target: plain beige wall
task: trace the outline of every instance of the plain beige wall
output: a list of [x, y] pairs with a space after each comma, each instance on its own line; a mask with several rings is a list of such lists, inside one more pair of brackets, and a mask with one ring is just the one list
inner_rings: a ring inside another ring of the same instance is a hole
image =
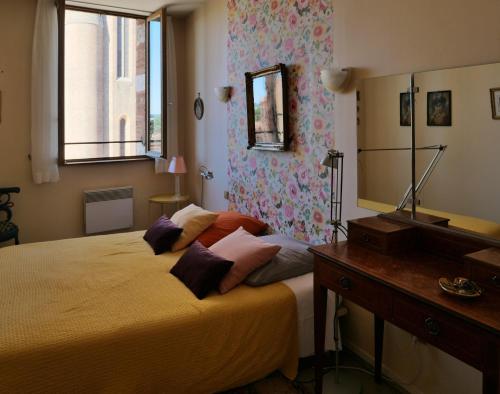
[[151, 219], [159, 214], [159, 207], [153, 206], [149, 212], [148, 196], [172, 190], [172, 178], [167, 174], [154, 175], [154, 164], [150, 161], [115, 164], [104, 164], [69, 166], [60, 168], [61, 181], [54, 184], [34, 185], [31, 176], [31, 164], [28, 158], [30, 146], [30, 83], [32, 38], [36, 0], [0, 1], [0, 69], [4, 71], [0, 76], [0, 90], [2, 90], [2, 122], [0, 126], [0, 186], [21, 186], [22, 193], [14, 196], [15, 205], [15, 221], [21, 228], [21, 242], [29, 242], [81, 236], [84, 234], [82, 190], [130, 185], [134, 187], [134, 229], [146, 228]]
[[[356, 77], [361, 78], [475, 64], [493, 63], [500, 61], [500, 25], [497, 20], [500, 13], [500, 2], [496, 0], [479, 0], [474, 2], [467, 0], [424, 0], [416, 2], [395, 0], [333, 0], [335, 12], [334, 32], [335, 44], [334, 60], [339, 66], [356, 68]], [[411, 336], [387, 323], [384, 352], [384, 366], [400, 381], [412, 379], [419, 363], [417, 353], [421, 354], [421, 373], [414, 383], [406, 386], [411, 392], [432, 393], [481, 393], [481, 373], [429, 345], [418, 345], [417, 350], [413, 349]], [[354, 92], [336, 96], [335, 135], [338, 149], [345, 152], [344, 197], [346, 219], [365, 216], [371, 212], [357, 208], [356, 98]], [[343, 337], [347, 343], [369, 358], [373, 355], [373, 320], [371, 314], [354, 305], [349, 304], [350, 313], [343, 328]]]
[[[189, 194], [193, 197], [194, 201], [201, 203], [201, 178], [198, 171], [199, 165], [206, 165], [214, 174], [214, 179], [204, 182], [204, 207], [213, 210], [227, 210], [227, 201], [223, 199], [224, 192], [228, 187], [227, 165], [228, 161], [227, 122], [227, 103], [222, 103], [215, 97], [214, 88], [227, 85], [227, 36], [228, 30], [226, 0], [210, 0], [200, 7], [184, 20], [185, 26], [186, 51], [187, 59], [185, 68], [187, 75], [185, 82], [186, 89], [184, 107], [188, 109], [183, 113], [186, 136], [186, 160], [189, 172], [187, 176]], [[195, 118], [193, 112], [193, 101], [199, 91], [204, 102], [205, 114], [201, 121]]]

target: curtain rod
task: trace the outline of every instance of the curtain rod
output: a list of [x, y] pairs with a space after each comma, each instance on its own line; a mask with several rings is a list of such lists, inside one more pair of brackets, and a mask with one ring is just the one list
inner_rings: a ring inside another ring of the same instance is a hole
[[85, 1], [74, 0], [70, 0], [66, 2], [72, 3], [76, 3], [91, 6], [96, 6], [101, 7], [112, 8], [122, 10], [132, 11], [137, 12], [150, 14], [155, 11], [142, 10], [124, 7], [122, 7], [110, 5], [98, 3], [94, 3]]

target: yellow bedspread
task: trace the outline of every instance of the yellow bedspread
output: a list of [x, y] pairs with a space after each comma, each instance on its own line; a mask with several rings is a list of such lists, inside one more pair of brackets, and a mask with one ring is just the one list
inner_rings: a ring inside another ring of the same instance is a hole
[[230, 388], [258, 379], [279, 368], [291, 379], [295, 376], [298, 358], [297, 317], [295, 297], [289, 288], [280, 283], [259, 288], [241, 286], [223, 296], [215, 293], [200, 301], [179, 281], [168, 272], [184, 251], [156, 256], [142, 239], [143, 232], [127, 233], [22, 245], [0, 249], [0, 392], [88, 392], [119, 393], [137, 392], [188, 393], [208, 393]]

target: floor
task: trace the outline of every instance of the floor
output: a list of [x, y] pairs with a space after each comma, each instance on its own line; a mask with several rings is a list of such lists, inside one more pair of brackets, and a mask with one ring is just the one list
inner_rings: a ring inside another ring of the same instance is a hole
[[[355, 369], [341, 369], [339, 375], [339, 380], [340, 384], [335, 384], [335, 373], [333, 369], [328, 371], [324, 376], [324, 383], [323, 394], [343, 394], [400, 394], [406, 392], [390, 382], [385, 381], [381, 384], [376, 384], [370, 374], [359, 370], [359, 368], [363, 369], [368, 367], [351, 353], [344, 351], [340, 363], [343, 366]], [[261, 380], [246, 386], [225, 392], [224, 394], [308, 394], [314, 393], [314, 369], [311, 365], [300, 366], [298, 377], [294, 382], [289, 381], [278, 372], [276, 372]]]

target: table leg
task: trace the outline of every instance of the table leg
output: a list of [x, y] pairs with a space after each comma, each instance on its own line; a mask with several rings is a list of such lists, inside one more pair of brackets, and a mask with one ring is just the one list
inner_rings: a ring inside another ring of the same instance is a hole
[[383, 347], [384, 325], [384, 320], [376, 315], [374, 315], [374, 328], [375, 350], [375, 380], [378, 384], [382, 382], [382, 359]]
[[323, 382], [323, 370], [324, 362], [325, 340], [326, 318], [327, 296], [327, 288], [323, 287], [317, 280], [315, 275], [314, 286], [314, 321], [315, 343], [315, 394], [322, 394]]
[[339, 335], [340, 329], [338, 312], [340, 307], [340, 296], [335, 292], [335, 301], [334, 324], [334, 333], [335, 355], [335, 383], [339, 385], [339, 356], [340, 352], [339, 347]]
[[500, 345], [493, 343], [487, 343], [483, 348], [483, 352], [485, 360], [483, 370], [482, 369], [483, 376], [482, 381], [483, 385], [482, 390], [483, 394], [496, 394], [500, 393]]

